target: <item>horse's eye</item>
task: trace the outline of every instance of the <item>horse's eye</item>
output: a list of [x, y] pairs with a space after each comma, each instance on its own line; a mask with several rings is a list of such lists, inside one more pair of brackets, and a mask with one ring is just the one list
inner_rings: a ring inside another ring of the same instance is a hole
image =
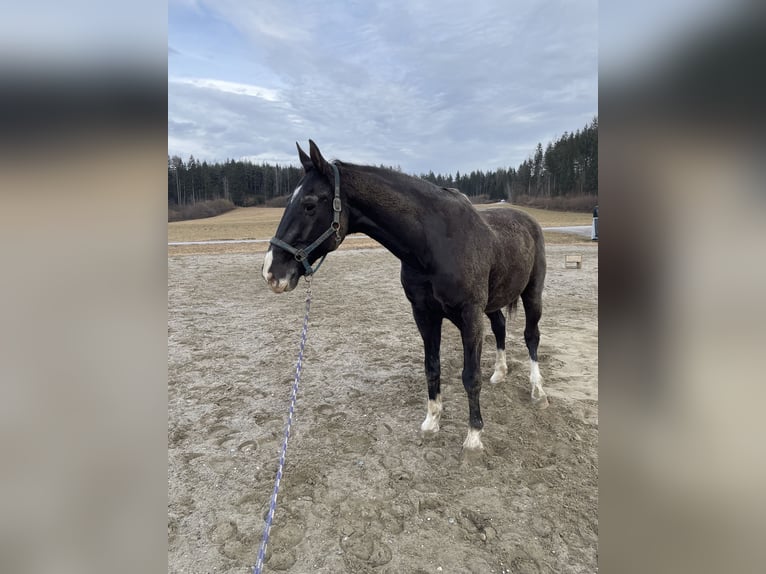
[[303, 208], [305, 213], [311, 215], [315, 212], [316, 207], [316, 203], [310, 202], [312, 203], [304, 203]]

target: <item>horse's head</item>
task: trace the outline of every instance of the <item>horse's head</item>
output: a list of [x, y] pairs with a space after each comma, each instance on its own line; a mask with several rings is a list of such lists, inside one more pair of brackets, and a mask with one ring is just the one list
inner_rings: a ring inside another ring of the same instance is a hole
[[262, 274], [272, 290], [278, 293], [289, 291], [295, 288], [300, 277], [314, 272], [313, 264], [328, 253], [336, 249], [345, 235], [347, 227], [348, 211], [343, 208], [339, 188], [339, 175], [336, 166], [324, 159], [315, 143], [310, 140], [310, 157], [298, 146], [299, 157], [305, 173], [291, 197], [264, 260]]

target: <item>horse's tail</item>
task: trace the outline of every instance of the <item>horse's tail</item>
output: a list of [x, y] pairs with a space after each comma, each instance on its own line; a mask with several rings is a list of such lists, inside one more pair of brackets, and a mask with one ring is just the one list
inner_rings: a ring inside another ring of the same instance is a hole
[[518, 308], [517, 310], [519, 298], [517, 297], [508, 307], [509, 314], [508, 321], [511, 322], [514, 320], [517, 314]]

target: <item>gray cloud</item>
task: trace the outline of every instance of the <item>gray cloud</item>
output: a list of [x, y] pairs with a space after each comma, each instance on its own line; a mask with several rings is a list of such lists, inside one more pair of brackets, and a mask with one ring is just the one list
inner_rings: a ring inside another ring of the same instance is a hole
[[[595, 2], [472, 2], [469, 11], [464, 3], [388, 2], [383, 7], [364, 2], [325, 3], [298, 7], [295, 2], [261, 2], [253, 4], [222, 0], [205, 6], [214, 18], [225, 20], [245, 41], [252, 60], [246, 64], [269, 72], [248, 77], [207, 78], [250, 84], [275, 91], [274, 101], [171, 81], [175, 63], [170, 64], [169, 103], [169, 152], [215, 160], [248, 156], [280, 158], [295, 163], [294, 142], [313, 138], [328, 156], [359, 162], [399, 165], [408, 172], [452, 172], [515, 166], [533, 151], [535, 144], [582, 127], [597, 113], [597, 15]], [[184, 47], [174, 40], [173, 47], [183, 53]]]

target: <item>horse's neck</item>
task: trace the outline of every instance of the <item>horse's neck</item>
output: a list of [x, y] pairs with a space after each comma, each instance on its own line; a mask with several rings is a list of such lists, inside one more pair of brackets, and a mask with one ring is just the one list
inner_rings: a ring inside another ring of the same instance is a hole
[[410, 265], [418, 267], [425, 265], [426, 229], [424, 229], [421, 215], [426, 207], [422, 199], [414, 189], [406, 189], [406, 181], [403, 188], [399, 187], [399, 182], [393, 183], [387, 182], [383, 185], [358, 185], [348, 191], [348, 199], [350, 206], [349, 232], [363, 232], [380, 243], [399, 259]]

